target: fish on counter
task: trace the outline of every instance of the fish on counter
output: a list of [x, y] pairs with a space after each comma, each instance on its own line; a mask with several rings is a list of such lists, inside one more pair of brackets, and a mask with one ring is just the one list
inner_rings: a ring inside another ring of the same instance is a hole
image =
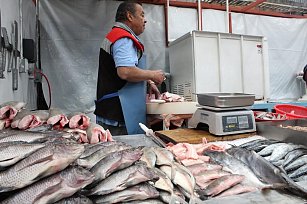
[[0, 105], [0, 120], [5, 119], [7, 119], [12, 120], [17, 114], [21, 109], [25, 108], [26, 104], [27, 103], [16, 101], [10, 101], [5, 103], [4, 103]]
[[53, 130], [54, 129], [62, 130], [63, 129], [65, 125], [69, 123], [69, 121], [66, 115], [63, 111], [58, 108], [52, 108], [50, 109], [49, 110], [49, 117], [47, 121], [47, 124], [51, 124], [53, 126]]
[[93, 188], [88, 191], [88, 195], [94, 196], [92, 195], [106, 196], [106, 195], [117, 191], [121, 191], [131, 186], [133, 186], [143, 182], [150, 181], [155, 181], [159, 179], [158, 175], [151, 169], [146, 166], [147, 165], [142, 162], [138, 162], [131, 166], [122, 170], [120, 170], [112, 174], [108, 177], [100, 182]]
[[60, 200], [54, 203], [55, 204], [93, 204], [93, 201], [86, 197], [87, 196], [81, 195], [73, 195], [73, 196], [66, 198]]
[[7, 170], [0, 172], [0, 192], [6, 192], [25, 187], [47, 176], [51, 175], [64, 169], [74, 161], [81, 155], [84, 150], [84, 146], [79, 144], [71, 143], [70, 144], [64, 143], [59, 143], [55, 144], [49, 143], [49, 144], [33, 153]]
[[114, 193], [102, 196], [99, 196], [93, 199], [96, 204], [104, 203], [107, 204], [118, 203], [123, 202], [134, 201], [145, 200], [151, 198], [157, 198], [159, 195], [159, 193], [154, 187], [147, 183], [141, 183], [143, 184], [136, 185], [128, 188], [122, 191], [114, 192]]
[[11, 124], [12, 129], [13, 128], [17, 128], [21, 130], [25, 130], [25, 129], [37, 127], [41, 125], [47, 121], [49, 117], [49, 112], [45, 110], [30, 111], [30, 110], [25, 109], [21, 111], [20, 111], [13, 120]]
[[90, 123], [90, 118], [86, 115], [84, 113], [78, 112], [74, 112], [76, 113], [72, 113], [68, 114], [69, 126], [69, 128], [73, 129], [77, 129], [86, 130], [88, 127]]
[[86, 131], [89, 143], [92, 144], [94, 144], [100, 142], [113, 141], [113, 139], [111, 134], [109, 130], [103, 130], [105, 129], [101, 126], [95, 123], [93, 123], [91, 122]]
[[[53, 203], [62, 199], [63, 198], [69, 197], [93, 181], [94, 177], [89, 171], [80, 167], [71, 167], [65, 170], [46, 178], [41, 180], [23, 189], [7, 199], [1, 202], [1, 204], [31, 203], [43, 204], [44, 203]], [[86, 203], [91, 203], [90, 201]]]

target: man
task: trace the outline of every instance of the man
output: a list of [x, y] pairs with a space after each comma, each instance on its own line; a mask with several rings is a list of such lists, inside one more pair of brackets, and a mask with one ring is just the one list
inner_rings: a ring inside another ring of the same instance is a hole
[[160, 70], [145, 70], [138, 66], [140, 60], [144, 51], [144, 47], [138, 36], [144, 32], [146, 22], [142, 5], [138, 3], [127, 2], [123, 2], [118, 7], [116, 15], [116, 23], [103, 41], [100, 50], [97, 89], [97, 99], [95, 112], [97, 123], [101, 125], [106, 129], [109, 129], [112, 135], [121, 135], [142, 133], [138, 123], [146, 123], [146, 81], [151, 87], [158, 95], [158, 90], [155, 84], [161, 84], [164, 79], [164, 73]]

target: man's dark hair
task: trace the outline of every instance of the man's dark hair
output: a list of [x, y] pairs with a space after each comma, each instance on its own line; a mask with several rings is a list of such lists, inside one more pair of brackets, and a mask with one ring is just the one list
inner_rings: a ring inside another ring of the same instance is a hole
[[303, 79], [307, 84], [307, 63], [303, 69]]
[[141, 3], [133, 2], [124, 2], [120, 4], [117, 10], [116, 16], [115, 19], [116, 22], [122, 22], [128, 20], [127, 17], [127, 12], [129, 12], [133, 14], [134, 15], [136, 11], [136, 4], [142, 5]]

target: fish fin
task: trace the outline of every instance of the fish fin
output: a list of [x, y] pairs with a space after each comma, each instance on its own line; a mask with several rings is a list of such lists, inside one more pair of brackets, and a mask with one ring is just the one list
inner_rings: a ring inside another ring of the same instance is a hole
[[[39, 201], [46, 196], [52, 195], [53, 194], [58, 191], [61, 187], [61, 181], [55, 185], [49, 187], [40, 194], [35, 198], [33, 203], [40, 203]], [[53, 203], [52, 201], [51, 203]]]
[[47, 163], [53, 160], [53, 155], [52, 155], [45, 157], [35, 161], [32, 163], [30, 163], [22, 168], [15, 171], [19, 171], [31, 166], [41, 163]]
[[0, 193], [3, 193], [15, 190], [15, 188], [13, 187], [0, 187]]
[[187, 203], [184, 199], [173, 193], [172, 192], [171, 197], [169, 203], [170, 204], [187, 204]]

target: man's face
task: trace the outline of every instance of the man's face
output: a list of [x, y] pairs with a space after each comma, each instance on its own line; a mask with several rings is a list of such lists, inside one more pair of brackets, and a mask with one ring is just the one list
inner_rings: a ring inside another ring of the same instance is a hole
[[137, 4], [135, 5], [136, 11], [134, 15], [130, 13], [128, 14], [130, 17], [129, 19], [131, 24], [130, 28], [132, 29], [137, 36], [143, 33], [145, 29], [146, 20], [145, 19], [144, 11], [141, 5]]

